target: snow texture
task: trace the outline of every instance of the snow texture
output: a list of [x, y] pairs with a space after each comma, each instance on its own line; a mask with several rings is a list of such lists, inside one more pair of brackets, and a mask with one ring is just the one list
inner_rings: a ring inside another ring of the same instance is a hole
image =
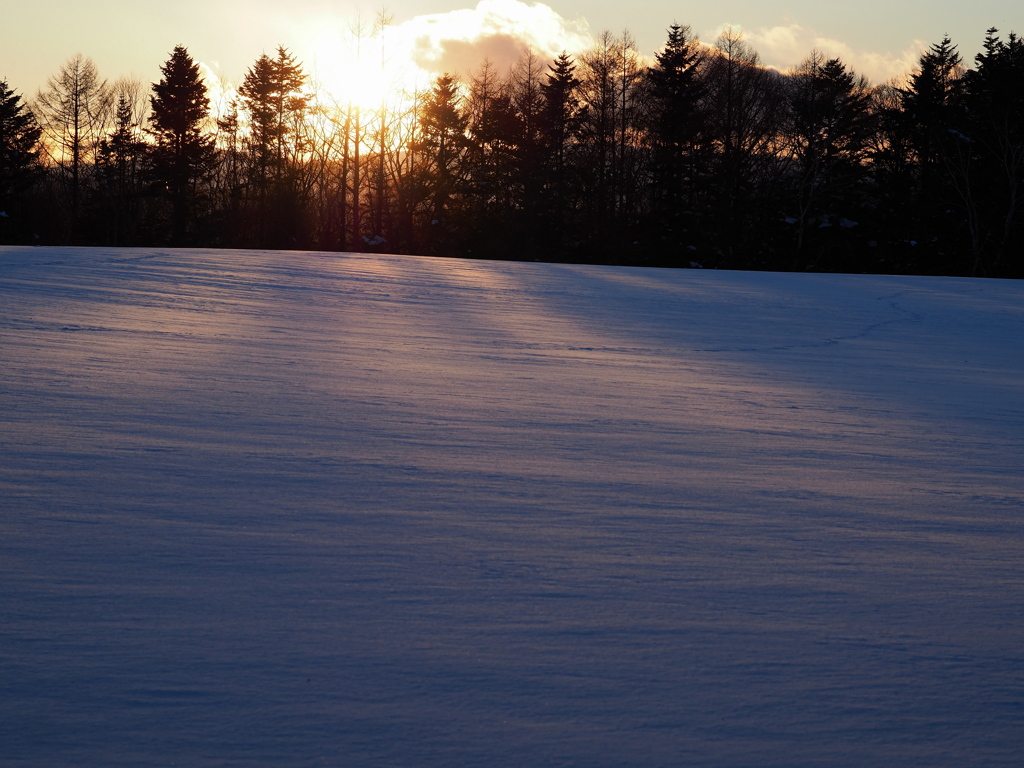
[[1024, 283], [965, 279], [683, 271], [314, 253], [2, 248], [0, 256], [0, 764], [6, 766], [587, 766], [1020, 766], [1024, 732]]

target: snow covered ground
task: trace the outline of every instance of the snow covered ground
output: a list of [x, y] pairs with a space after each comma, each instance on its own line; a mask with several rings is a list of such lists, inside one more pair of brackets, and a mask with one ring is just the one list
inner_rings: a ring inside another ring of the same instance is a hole
[[258, 252], [0, 248], [0, 764], [7, 766], [582, 766], [1020, 766], [1024, 741], [1024, 283], [931, 278], [676, 271], [355, 255]]

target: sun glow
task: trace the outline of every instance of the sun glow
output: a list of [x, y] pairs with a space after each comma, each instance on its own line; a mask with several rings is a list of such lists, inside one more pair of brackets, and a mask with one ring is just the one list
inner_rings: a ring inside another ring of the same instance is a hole
[[372, 35], [363, 35], [345, 30], [316, 30], [309, 35], [308, 47], [311, 55], [307, 65], [311, 89], [323, 101], [366, 108], [379, 108], [382, 104], [389, 105], [409, 102], [429, 81], [429, 74], [413, 62], [408, 48], [385, 28]]
[[[562, 52], [579, 53], [594, 43], [584, 20], [567, 21], [543, 3], [528, 4], [519, 0], [479, 0], [476, 6], [444, 13], [421, 15], [395, 23], [387, 19], [365, 19], [331, 11], [312, 15], [279, 11], [269, 22], [280, 34], [278, 41], [294, 56], [308, 78], [307, 90], [324, 109], [357, 107], [370, 113], [385, 108], [389, 114], [409, 106], [417, 95], [429, 89], [436, 77], [447, 72], [467, 83], [486, 61], [501, 73], [514, 66], [528, 50], [551, 61]], [[214, 86], [214, 110], [217, 117], [225, 116], [237, 94], [238, 80], [226, 78], [216, 64], [205, 68], [207, 82]]]
[[487, 60], [499, 71], [513, 66], [527, 50], [552, 59], [563, 51], [580, 52], [592, 43], [585, 21], [567, 21], [543, 3], [529, 5], [519, 0], [480, 0], [474, 8], [417, 16], [393, 25], [384, 20], [369, 21], [336, 16], [290, 20], [298, 42], [293, 53], [306, 64], [312, 89], [325, 100], [365, 107], [378, 107], [383, 103], [407, 102], [415, 92], [428, 88], [433, 79], [445, 72], [467, 79]]

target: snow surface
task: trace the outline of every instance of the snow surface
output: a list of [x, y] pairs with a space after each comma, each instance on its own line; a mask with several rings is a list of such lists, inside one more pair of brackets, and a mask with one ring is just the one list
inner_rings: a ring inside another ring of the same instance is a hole
[[315, 253], [2, 248], [0, 269], [0, 765], [9, 766], [833, 766], [1020, 766], [1024, 732], [1024, 283], [933, 278], [678, 271]]

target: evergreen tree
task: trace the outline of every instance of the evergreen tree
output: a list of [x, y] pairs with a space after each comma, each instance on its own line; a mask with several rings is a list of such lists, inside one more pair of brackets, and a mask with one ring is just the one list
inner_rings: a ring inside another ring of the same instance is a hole
[[650, 134], [654, 155], [652, 180], [654, 228], [662, 235], [659, 247], [680, 248], [690, 239], [687, 230], [689, 224], [684, 217], [694, 206], [705, 133], [705, 117], [702, 106], [704, 86], [699, 69], [703, 59], [703, 49], [689, 27], [674, 24], [670, 27], [665, 48], [655, 56], [656, 66], [648, 70], [653, 107]]
[[573, 218], [573, 192], [578, 186], [575, 159], [584, 111], [578, 95], [581, 83], [575, 74], [576, 66], [572, 58], [564, 52], [552, 63], [541, 87], [543, 99], [540, 124], [542, 145], [547, 158], [543, 173], [543, 202], [540, 221], [542, 242], [547, 249], [555, 254], [561, 254], [566, 246]]
[[490, 63], [486, 62], [472, 79], [466, 109], [469, 137], [465, 159], [466, 191], [466, 214], [470, 221], [469, 231], [464, 233], [474, 253], [499, 254], [521, 233], [512, 231], [521, 227], [522, 188], [521, 163], [526, 128], [513, 103], [509, 82], [499, 82]]
[[302, 92], [307, 80], [301, 65], [287, 49], [279, 46], [275, 59], [263, 54], [248, 72], [239, 90], [239, 94], [248, 113], [251, 133], [251, 146], [257, 183], [283, 180], [302, 147], [303, 138], [301, 122], [310, 101], [310, 96]]
[[818, 260], [831, 247], [825, 236], [833, 236], [847, 228], [838, 225], [860, 218], [854, 211], [853, 190], [864, 177], [868, 143], [873, 131], [867, 82], [847, 69], [838, 58], [827, 59], [815, 50], [789, 78], [788, 87], [786, 136], [792, 164], [792, 199], [796, 206], [796, 267], [804, 269], [807, 258], [807, 235], [813, 231], [819, 235], [813, 259]]
[[[139, 133], [140, 123], [132, 96], [126, 87], [118, 96], [114, 119], [114, 130], [100, 142], [97, 159], [100, 193], [104, 203], [103, 212], [104, 224], [107, 234], [106, 241], [113, 245], [122, 245], [132, 240], [139, 221], [139, 164], [148, 146]], [[132, 83], [131, 90], [135, 89], [138, 83]]]
[[581, 83], [575, 74], [576, 66], [571, 56], [563, 52], [549, 67], [545, 82], [541, 84], [543, 103], [541, 114], [541, 131], [545, 148], [549, 156], [550, 167], [556, 180], [564, 173], [568, 165], [571, 148], [579, 133], [583, 110], [578, 94]]
[[956, 136], [972, 152], [975, 165], [974, 172], [960, 187], [971, 228], [971, 274], [1024, 277], [1024, 228], [1021, 221], [1024, 204], [1024, 39], [1011, 32], [1006, 40], [999, 38], [997, 29], [988, 30], [982, 51], [975, 58], [975, 68], [965, 74], [965, 98], [968, 116], [962, 136]]
[[[956, 255], [970, 240], [966, 200], [958, 190], [968, 192], [963, 182], [971, 176], [972, 152], [969, 143], [963, 141], [966, 115], [964, 101], [964, 68], [956, 46], [946, 36], [921, 55], [917, 70], [911, 74], [907, 86], [899, 91], [902, 110], [886, 112], [887, 130], [891, 136], [902, 138], [910, 151], [905, 160], [910, 171], [905, 197], [888, 195], [894, 210], [896, 241], [905, 245], [896, 247], [895, 256], [911, 270], [938, 272], [961, 271]], [[890, 175], [880, 177], [890, 181], [901, 181], [903, 176], [897, 166]]]
[[307, 79], [301, 65], [287, 49], [279, 46], [275, 59], [263, 54], [248, 72], [238, 92], [249, 117], [249, 178], [256, 202], [254, 228], [259, 234], [260, 245], [275, 247], [293, 246], [301, 236], [301, 212], [303, 189], [301, 185], [302, 155], [306, 148], [305, 120], [311, 97], [303, 92]]
[[39, 155], [41, 130], [31, 112], [4, 80], [0, 80], [0, 242], [5, 242], [14, 237], [18, 217], [23, 213], [20, 204], [20, 197], [40, 174]]
[[962, 61], [955, 45], [946, 35], [940, 43], [933, 45], [920, 56], [918, 70], [911, 75], [909, 85], [903, 92], [903, 107], [913, 127], [913, 142], [917, 163], [930, 183], [948, 151], [948, 135], [955, 125], [962, 121], [963, 72]]
[[186, 243], [196, 197], [198, 183], [207, 176], [215, 160], [213, 138], [204, 132], [204, 124], [210, 112], [206, 86], [200, 75], [199, 68], [183, 46], [174, 47], [170, 59], [160, 68], [164, 78], [152, 86], [150, 127], [155, 143], [151, 152], [151, 174], [162, 186], [171, 203], [171, 243], [179, 245]]
[[427, 161], [424, 170], [431, 217], [430, 242], [435, 253], [449, 252], [454, 242], [455, 218], [449, 208], [462, 178], [467, 142], [468, 121], [462, 110], [457, 80], [448, 73], [438, 77], [423, 107], [420, 121], [422, 133], [421, 146]]

